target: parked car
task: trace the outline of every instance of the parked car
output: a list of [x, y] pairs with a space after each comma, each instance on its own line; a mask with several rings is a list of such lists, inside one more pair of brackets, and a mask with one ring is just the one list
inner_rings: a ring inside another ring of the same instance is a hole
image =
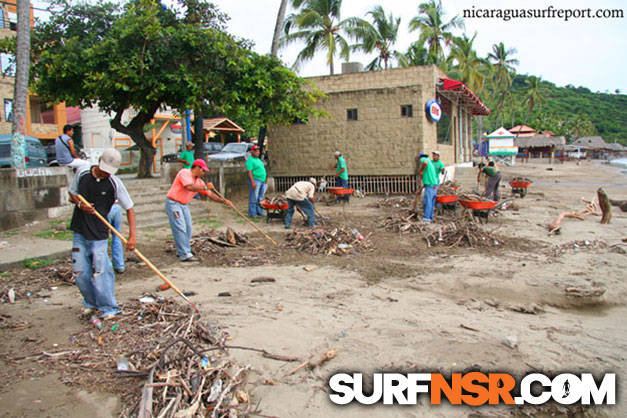
[[[26, 152], [25, 159], [27, 168], [39, 167], [43, 167], [47, 166], [47, 158], [46, 151], [39, 139], [31, 136], [25, 136], [26, 144]], [[11, 167], [11, 152], [12, 134], [0, 135], [0, 168], [7, 168]]]
[[247, 159], [250, 155], [250, 149], [254, 144], [242, 142], [232, 142], [234, 143], [229, 143], [224, 146], [221, 151], [215, 154], [209, 155], [208, 159], [211, 161], [226, 161], [238, 159]]
[[216, 142], [207, 142], [203, 144], [204, 146], [204, 150], [206, 155], [212, 155], [221, 152], [223, 148], [223, 144]]

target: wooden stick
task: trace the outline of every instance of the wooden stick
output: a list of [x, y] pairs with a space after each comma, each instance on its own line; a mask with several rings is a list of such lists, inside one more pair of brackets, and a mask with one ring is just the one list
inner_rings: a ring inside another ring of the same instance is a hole
[[[274, 241], [271, 237], [262, 230], [255, 224], [237, 209], [234, 205], [230, 205], [229, 207], [230, 207], [241, 217], [258, 231], [266, 238], [272, 242], [275, 246], [278, 246], [278, 243]], [[212, 189], [212, 192], [218, 196], [220, 198], [226, 200], [216, 189]]]
[[[168, 279], [137, 249], [133, 249], [133, 253], [140, 259], [160, 278], [166, 283], [179, 295], [187, 302], [188, 302], [197, 313], [199, 313], [199, 311], [193, 302], [188, 298]], [[94, 215], [99, 218], [101, 222], [103, 222], [126, 246], [127, 242], [125, 237], [118, 231], [98, 212], [94, 210]], [[83, 196], [79, 194], [77, 196], [80, 201], [84, 204], [91, 205]]]
[[601, 224], [609, 224], [612, 218], [610, 200], [608, 196], [605, 191], [601, 188], [597, 189], [597, 193], [600, 209], [601, 207], [602, 215]]

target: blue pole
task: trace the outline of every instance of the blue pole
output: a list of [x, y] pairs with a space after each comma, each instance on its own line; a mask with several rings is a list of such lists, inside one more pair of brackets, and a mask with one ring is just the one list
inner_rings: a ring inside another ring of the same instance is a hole
[[191, 110], [188, 109], [186, 112], [186, 120], [185, 118], [186, 124], [186, 142], [190, 142], [192, 141], [191, 136], [191, 121], [190, 123]]

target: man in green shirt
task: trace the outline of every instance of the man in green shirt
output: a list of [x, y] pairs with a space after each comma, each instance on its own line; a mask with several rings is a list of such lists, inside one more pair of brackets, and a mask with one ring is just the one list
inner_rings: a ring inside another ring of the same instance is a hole
[[190, 169], [194, 160], [194, 151], [193, 153], [194, 144], [190, 142], [187, 142], [184, 148], [185, 148], [180, 154], [178, 157], [177, 161], [182, 163], [184, 164], [184, 168], [189, 169]]
[[[423, 221], [427, 223], [432, 222], [438, 185], [439, 181], [433, 164], [426, 154], [421, 153], [418, 157], [419, 170], [418, 177], [422, 180], [423, 188]], [[420, 191], [420, 187], [416, 195], [416, 199], [418, 198]]]
[[[348, 174], [346, 162], [344, 157], [339, 150], [335, 152], [336, 164], [336, 172], [334, 178], [338, 187], [348, 188]], [[337, 200], [344, 200], [349, 201], [349, 195], [345, 195], [337, 198]]]
[[480, 183], [480, 178], [482, 173], [488, 176], [488, 183], [486, 187], [486, 198], [496, 201], [500, 200], [500, 195], [499, 191], [500, 183], [502, 177], [500, 171], [496, 167], [493, 161], [490, 161], [487, 166], [483, 163], [478, 164], [479, 170], [477, 178], [477, 183]]
[[431, 159], [436, 175], [437, 181], [438, 179], [438, 186], [440, 183], [440, 175], [444, 172], [445, 168], [445, 167], [444, 163], [440, 160], [440, 152], [436, 150], [432, 152], [432, 159]]
[[248, 214], [250, 218], [253, 218], [264, 215], [260, 202], [264, 199], [265, 192], [267, 189], [267, 175], [264, 163], [260, 159], [260, 150], [259, 146], [255, 145], [251, 149], [251, 156], [246, 161], [245, 165], [249, 182], [249, 205]]

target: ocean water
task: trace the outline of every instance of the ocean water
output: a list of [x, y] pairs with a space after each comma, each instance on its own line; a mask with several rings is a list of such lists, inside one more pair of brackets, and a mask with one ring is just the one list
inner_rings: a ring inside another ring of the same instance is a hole
[[610, 165], [612, 165], [627, 169], [627, 158], [621, 158], [619, 159], [615, 159], [610, 161]]

